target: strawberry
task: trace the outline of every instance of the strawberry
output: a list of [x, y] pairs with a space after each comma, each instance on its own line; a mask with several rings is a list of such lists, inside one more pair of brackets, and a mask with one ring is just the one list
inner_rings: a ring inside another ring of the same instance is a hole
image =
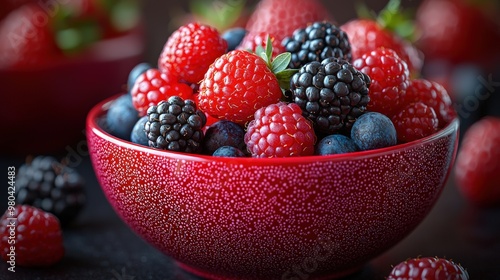
[[196, 23], [190, 23], [178, 28], [168, 39], [159, 58], [158, 66], [161, 71], [170, 73], [177, 76], [179, 80], [183, 80], [190, 83], [197, 83], [202, 80], [205, 73], [213, 62], [220, 56], [226, 52], [227, 48], [227, 42], [223, 39], [215, 28], [207, 25]]
[[409, 259], [395, 266], [386, 280], [406, 280], [411, 279], [415, 280], [419, 279], [434, 280], [468, 280], [469, 276], [466, 270], [459, 264], [457, 264], [450, 260], [434, 257], [418, 257], [420, 258]]
[[323, 20], [332, 21], [332, 17], [320, 1], [316, 0], [294, 0], [285, 2], [281, 0], [261, 0], [248, 21], [246, 28], [249, 32], [267, 32], [276, 36], [276, 40], [280, 42], [286, 37], [291, 36], [296, 29], [300, 28], [304, 28], [310, 23]]
[[455, 168], [455, 179], [460, 190], [466, 199], [480, 206], [485, 206], [500, 205], [500, 188], [498, 182], [498, 175], [500, 171], [500, 118], [496, 117], [485, 117], [470, 127], [465, 133], [461, 147], [457, 157]]
[[240, 124], [244, 124], [252, 119], [255, 111], [262, 107], [276, 103], [282, 98], [282, 92], [280, 85], [286, 89], [289, 85], [290, 77], [297, 71], [286, 69], [291, 58], [290, 53], [283, 53], [272, 60], [272, 44], [268, 38], [265, 52], [260, 47], [258, 50], [259, 55], [243, 50], [234, 50], [218, 58], [210, 67], [201, 83], [197, 99], [201, 109], [207, 113], [220, 119], [224, 119], [235, 122]]
[[[391, 0], [383, 11], [379, 15], [378, 19], [359, 18], [349, 21], [340, 27], [347, 33], [351, 44], [352, 57], [353, 61], [359, 58], [364, 54], [374, 50], [380, 47], [388, 48], [393, 50], [406, 62], [411, 73], [416, 75], [420, 72], [423, 64], [423, 60], [419, 52], [414, 45], [397, 33], [395, 30], [401, 26], [407, 26], [406, 22], [402, 23], [400, 22], [406, 20], [401, 18], [400, 0]], [[411, 31], [404, 30], [407, 33], [411, 33]]]
[[43, 10], [41, 6], [35, 3], [28, 3], [11, 12], [0, 24], [0, 68], [10, 67], [11, 68], [19, 68], [36, 67], [49, 61], [49, 58], [57, 52], [53, 34], [51, 28], [50, 16]]

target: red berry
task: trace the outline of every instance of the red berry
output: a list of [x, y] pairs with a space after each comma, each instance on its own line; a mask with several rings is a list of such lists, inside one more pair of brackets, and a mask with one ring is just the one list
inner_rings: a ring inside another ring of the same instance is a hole
[[404, 109], [392, 118], [392, 120], [396, 129], [398, 140], [403, 143], [413, 141], [430, 135], [434, 133], [438, 130], [438, 120], [436, 114], [432, 108], [421, 102], [417, 102], [409, 105]]
[[304, 28], [309, 24], [314, 22], [326, 20], [331, 21], [332, 17], [322, 3], [317, 0], [292, 0], [284, 2], [281, 0], [261, 0], [246, 24], [246, 29], [250, 32], [267, 32], [276, 36], [276, 40], [280, 42], [286, 37], [291, 36], [296, 29], [300, 28]]
[[255, 119], [250, 122], [244, 139], [248, 149], [253, 157], [282, 157], [303, 156], [312, 155], [314, 152], [314, 146], [316, 139], [312, 125], [309, 120], [302, 116], [302, 111], [298, 105], [294, 103], [288, 104], [282, 102], [259, 109], [255, 113]]
[[498, 182], [498, 174], [500, 174], [500, 118], [494, 117], [486, 117], [471, 126], [466, 132], [459, 152], [457, 158], [455, 169], [455, 176], [457, 184], [463, 195], [470, 201], [480, 206], [487, 206], [500, 205], [500, 188]]
[[205, 73], [214, 60], [223, 54], [227, 51], [227, 43], [220, 35], [216, 29], [207, 25], [196, 23], [191, 23], [182, 26], [178, 29], [169, 37], [159, 58], [158, 66], [161, 71], [171, 73], [179, 77], [177, 79], [192, 83], [197, 83], [201, 81]]
[[374, 20], [364, 19], [356, 19], [348, 22], [341, 26], [341, 29], [346, 32], [350, 40], [352, 57], [353, 61], [359, 58], [364, 54], [382, 47], [388, 48], [394, 50], [402, 60], [406, 62], [410, 71], [417, 73], [419, 73], [423, 63], [418, 50], [416, 50], [414, 46], [400, 38], [394, 33], [385, 29]]
[[191, 99], [194, 90], [186, 84], [176, 81], [174, 76], [170, 76], [166, 73], [163, 73], [156, 69], [149, 69], [138, 77], [131, 91], [133, 105], [137, 110], [140, 116], [144, 116], [146, 113], [148, 108], [153, 105], [157, 105], [160, 101], [165, 100], [172, 96], [178, 96], [184, 99]]
[[407, 280], [411, 279], [415, 280], [419, 279], [432, 280], [468, 280], [469, 276], [466, 270], [460, 265], [446, 259], [434, 257], [424, 257], [422, 258], [416, 258], [407, 260], [394, 267], [387, 279], [388, 280]]
[[447, 124], [452, 121], [455, 115], [451, 99], [447, 91], [443, 86], [436, 82], [430, 81], [423, 79], [416, 79], [411, 81], [405, 95], [402, 98], [402, 105], [405, 106], [419, 101], [434, 109], [439, 121], [439, 127], [443, 127]]
[[198, 100], [200, 109], [213, 116], [238, 123], [243, 124], [251, 120], [256, 110], [265, 106], [276, 103], [280, 100], [282, 93], [278, 80], [272, 71], [268, 68], [267, 64], [263, 59], [256, 55], [247, 51], [241, 50], [234, 50], [220, 57], [211, 65], [204, 78], [200, 86]]
[[245, 50], [255, 52], [257, 47], [260, 46], [265, 49], [267, 44], [266, 44], [268, 37], [272, 40], [273, 53], [273, 57], [275, 57], [283, 52], [284, 52], [284, 48], [281, 44], [281, 41], [276, 40], [276, 37], [266, 32], [248, 32], [242, 40], [240, 44], [237, 49]]
[[9, 261], [11, 252], [14, 251], [16, 264], [23, 266], [47, 266], [57, 263], [64, 255], [63, 239], [59, 221], [54, 215], [34, 207], [25, 205], [19, 205], [11, 210], [9, 209], [5, 212], [0, 221], [0, 253], [3, 260]]
[[395, 51], [385, 48], [379, 48], [364, 54], [353, 62], [353, 66], [370, 77], [371, 83], [369, 90], [370, 102], [367, 108], [370, 111], [378, 112], [390, 117], [397, 113], [400, 108], [400, 97], [404, 95], [410, 80], [407, 64], [399, 57]]

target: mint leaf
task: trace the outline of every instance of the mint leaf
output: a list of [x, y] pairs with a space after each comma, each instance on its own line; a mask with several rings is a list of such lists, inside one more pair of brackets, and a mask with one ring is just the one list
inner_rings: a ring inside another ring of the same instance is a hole
[[299, 71], [298, 69], [287, 69], [280, 72], [276, 73], [275, 74], [278, 80], [279, 84], [282, 89], [287, 90], [290, 88], [290, 81], [293, 75]]
[[273, 61], [271, 70], [275, 73], [281, 72], [287, 68], [291, 60], [291, 53], [287, 52], [286, 52], [278, 55]]

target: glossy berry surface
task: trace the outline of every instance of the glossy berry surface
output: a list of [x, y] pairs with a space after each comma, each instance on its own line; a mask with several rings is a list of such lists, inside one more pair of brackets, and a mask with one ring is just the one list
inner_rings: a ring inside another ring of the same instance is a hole
[[360, 150], [370, 150], [392, 146], [397, 144], [397, 136], [395, 127], [389, 118], [382, 114], [375, 112], [368, 112], [358, 118], [352, 127], [351, 132], [351, 138], [359, 149]]
[[218, 157], [244, 157], [246, 156], [244, 152], [241, 150], [237, 148], [230, 146], [221, 146], [223, 147], [219, 147], [217, 150], [216, 149], [212, 155]]
[[438, 119], [433, 108], [428, 106], [421, 102], [417, 102], [409, 105], [392, 118], [392, 120], [396, 129], [399, 141], [404, 143], [419, 139], [430, 135], [438, 131]]
[[111, 134], [122, 139], [130, 140], [130, 135], [133, 127], [139, 118], [138, 112], [133, 105], [132, 101], [132, 97], [128, 94], [123, 94], [111, 104], [107, 115], [106, 116], [106, 120], [108, 131]]
[[236, 49], [240, 44], [247, 33], [247, 29], [240, 27], [234, 27], [236, 28], [231, 28], [225, 31], [221, 34], [221, 37], [225, 40], [226, 40], [228, 47], [227, 46], [227, 51], [231, 51]]
[[216, 59], [227, 51], [227, 42], [223, 39], [215, 28], [207, 25], [196, 23], [190, 23], [178, 28], [168, 39], [159, 58], [158, 66], [161, 71], [170, 73], [175, 76], [180, 80], [195, 84], [200, 82], [208, 68]]
[[[13, 209], [8, 209], [1, 218], [0, 223], [0, 250], [1, 258], [5, 261], [11, 260], [9, 254], [15, 254], [14, 260], [16, 265], [29, 267], [50, 266], [60, 261], [64, 254], [63, 240], [59, 220], [53, 215], [37, 208], [25, 205], [18, 205]], [[15, 240], [15, 243], [9, 243], [9, 240]], [[16, 247], [13, 253], [10, 247]], [[14, 232], [15, 239], [10, 238]], [[11, 227], [14, 220], [15, 227]]]
[[148, 116], [143, 116], [137, 121], [132, 130], [130, 137], [131, 142], [142, 145], [147, 146], [149, 145], [149, 140], [146, 133], [145, 132], [145, 125], [148, 120]]
[[186, 99], [192, 98], [193, 89], [186, 84], [177, 81], [175, 77], [167, 73], [163, 73], [157, 69], [149, 69], [138, 77], [131, 92], [133, 104], [140, 116], [145, 116], [147, 109], [151, 106], [156, 105], [161, 101], [167, 100], [170, 96], [179, 96]]
[[302, 116], [302, 111], [298, 105], [294, 104], [279, 103], [267, 106], [256, 111], [254, 120], [249, 123], [247, 131], [245, 135], [245, 141], [248, 150], [253, 157], [282, 157], [303, 156], [312, 155], [314, 152], [314, 147], [316, 139], [312, 125], [309, 120]]
[[320, 155], [341, 154], [353, 152], [357, 151], [358, 149], [356, 145], [352, 139], [344, 135], [340, 134], [332, 134], [334, 135], [329, 135], [321, 139], [316, 146], [316, 150], [315, 154]]
[[233, 122], [225, 120], [221, 120], [213, 124], [206, 130], [205, 135], [203, 142], [203, 149], [204, 153], [208, 154], [212, 154], [219, 148], [223, 146], [231, 146], [239, 149], [240, 150], [246, 150], [244, 139], [245, 131], [243, 127]]
[[148, 63], [141, 63], [137, 65], [130, 71], [128, 78], [127, 85], [129, 91], [132, 89], [135, 83], [139, 76], [148, 70], [154, 68]]
[[410, 75], [407, 65], [397, 54], [394, 50], [385, 48], [379, 48], [364, 54], [353, 62], [353, 66], [357, 69], [370, 77], [371, 81], [369, 96], [370, 96], [370, 102], [368, 105], [368, 110], [381, 113], [390, 117], [397, 113], [401, 103], [400, 99], [405, 93], [409, 85]]
[[387, 280], [407, 280], [409, 279], [416, 280], [468, 280], [469, 276], [466, 270], [460, 265], [450, 260], [434, 257], [420, 257], [418, 258], [410, 259], [400, 263], [393, 268], [390, 274], [387, 278]]
[[486, 207], [491, 206], [500, 205], [500, 190], [497, 177], [500, 172], [500, 119], [497, 117], [487, 117], [474, 124], [466, 131], [457, 159], [455, 167], [455, 178], [460, 191], [467, 200], [477, 205]]
[[263, 59], [252, 53], [242, 50], [234, 50], [218, 58], [209, 68], [200, 86], [198, 97], [198, 103], [201, 110], [213, 116], [241, 124], [244, 124], [252, 119], [256, 110], [279, 101], [282, 95], [282, 92], [276, 77]]
[[84, 180], [80, 174], [74, 169], [64, 165], [51, 156], [39, 156], [34, 158], [30, 161], [20, 166], [17, 174], [16, 191], [16, 204], [30, 205], [55, 215], [64, 226], [73, 222], [86, 204], [86, 196]]

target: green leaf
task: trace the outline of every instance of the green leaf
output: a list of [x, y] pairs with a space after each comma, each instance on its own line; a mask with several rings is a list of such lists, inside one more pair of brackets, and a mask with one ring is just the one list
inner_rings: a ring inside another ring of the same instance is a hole
[[271, 69], [273, 73], [277, 73], [282, 71], [286, 69], [289, 65], [291, 60], [291, 53], [287, 52], [285, 52], [280, 54], [273, 60]]
[[268, 35], [266, 39], [266, 48], [265, 52], [268, 58], [272, 58], [273, 49], [272, 45], [272, 41], [269, 35]]
[[288, 90], [290, 87], [290, 81], [293, 75], [299, 71], [298, 69], [286, 69], [282, 71], [275, 74], [278, 80], [279, 84], [282, 89]]
[[205, 23], [210, 25], [214, 27], [220, 31], [227, 29], [231, 26], [239, 19], [243, 12], [246, 4], [246, 0], [213, 0], [209, 1], [203, 0], [190, 0], [190, 10], [196, 17], [201, 19]]

